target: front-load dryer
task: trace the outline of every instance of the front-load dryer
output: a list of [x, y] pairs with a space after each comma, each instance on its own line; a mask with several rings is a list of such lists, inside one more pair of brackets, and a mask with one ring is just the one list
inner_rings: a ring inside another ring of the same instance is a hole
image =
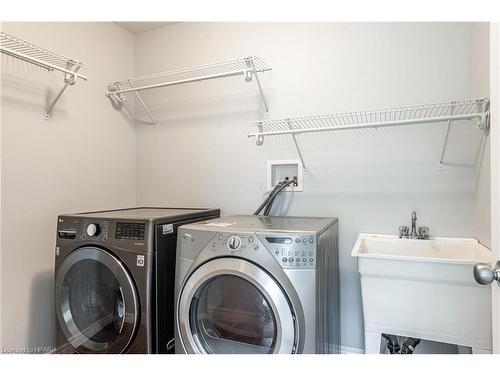
[[56, 353], [174, 353], [174, 283], [177, 230], [180, 225], [213, 218], [219, 217], [219, 210], [166, 208], [135, 208], [58, 216], [55, 271]]
[[181, 226], [177, 248], [176, 299], [176, 353], [251, 353], [255, 354], [274, 353], [338, 353], [340, 343], [337, 219], [328, 218], [247, 216], [232, 216]]

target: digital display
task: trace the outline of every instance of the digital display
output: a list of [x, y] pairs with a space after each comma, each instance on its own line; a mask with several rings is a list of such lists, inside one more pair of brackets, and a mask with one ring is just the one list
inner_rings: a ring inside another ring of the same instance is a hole
[[115, 239], [119, 239], [144, 240], [145, 227], [144, 223], [119, 222], [116, 226], [116, 230]]
[[293, 242], [292, 238], [282, 237], [266, 237], [266, 239], [269, 243], [282, 244], [290, 244]]

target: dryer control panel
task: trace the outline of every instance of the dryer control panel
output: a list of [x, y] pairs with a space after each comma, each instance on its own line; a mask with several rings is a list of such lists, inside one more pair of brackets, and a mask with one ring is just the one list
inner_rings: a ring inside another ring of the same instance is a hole
[[283, 269], [312, 269], [316, 268], [316, 248], [317, 240], [315, 234], [295, 233], [232, 233], [219, 232], [212, 240], [210, 246], [215, 251], [229, 252], [232, 255], [236, 255], [245, 256], [245, 252], [252, 252], [265, 250], [271, 254]]
[[246, 251], [256, 251], [260, 249], [260, 244], [256, 240], [256, 236], [251, 233], [227, 233], [219, 232], [214, 238], [211, 245], [214, 250], [218, 250], [229, 251], [231, 255], [241, 254]]
[[258, 235], [260, 239], [278, 262], [281, 264], [282, 268], [289, 269], [310, 269], [316, 267], [316, 236], [312, 234], [288, 233], [269, 233], [267, 234], [260, 234]]

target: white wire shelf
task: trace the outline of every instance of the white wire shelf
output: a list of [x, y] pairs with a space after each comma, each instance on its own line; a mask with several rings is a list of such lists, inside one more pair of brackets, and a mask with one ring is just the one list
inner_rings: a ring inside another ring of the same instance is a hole
[[443, 160], [447, 143], [450, 126], [453, 121], [466, 121], [471, 124], [475, 124], [480, 129], [489, 128], [489, 98], [484, 98], [463, 100], [379, 110], [342, 113], [272, 120], [256, 121], [251, 123], [248, 137], [255, 137], [257, 145], [262, 145], [266, 136], [291, 135], [295, 144], [298, 153], [304, 166], [304, 161], [295, 135], [306, 133], [357, 129], [415, 125], [429, 123], [440, 123], [447, 124], [447, 129], [440, 159], [438, 165], [439, 170], [443, 168]]
[[48, 108], [45, 114], [45, 118], [48, 119], [52, 110], [59, 99], [68, 86], [74, 84], [77, 79], [87, 80], [86, 76], [79, 73], [86, 66], [81, 62], [51, 51], [24, 40], [2, 31], [0, 34], [0, 51], [4, 54], [46, 69], [49, 71], [58, 71], [64, 73], [64, 85], [58, 94]]
[[238, 76], [244, 76], [246, 82], [252, 81], [254, 76], [267, 114], [268, 108], [259, 79], [258, 74], [271, 70], [271, 68], [257, 56], [250, 56], [244, 58], [176, 69], [112, 82], [108, 86], [106, 96], [120, 103], [125, 100], [124, 94], [133, 92], [145, 109], [153, 124], [157, 123], [139, 94], [140, 91], [151, 89], [178, 85], [195, 82]]

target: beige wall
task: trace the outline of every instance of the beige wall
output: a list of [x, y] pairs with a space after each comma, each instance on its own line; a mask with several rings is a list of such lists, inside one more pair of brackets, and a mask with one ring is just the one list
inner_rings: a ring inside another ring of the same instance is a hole
[[[373, 109], [473, 97], [472, 51], [473, 25], [465, 23], [334, 24], [182, 23], [139, 34], [136, 38], [136, 75], [256, 54], [274, 69], [262, 75], [262, 84], [270, 105], [270, 118]], [[474, 162], [477, 130], [472, 127], [453, 126], [445, 159], [449, 163], [442, 172], [436, 169], [446, 128], [442, 125], [300, 135], [298, 139], [310, 171], [304, 178], [304, 192], [283, 195], [279, 200], [279, 214], [313, 216], [338, 216], [340, 225], [340, 257], [342, 346], [363, 349], [363, 320], [359, 280], [356, 263], [350, 253], [358, 232], [395, 234], [399, 225], [409, 223], [411, 210], [417, 209], [420, 225], [428, 225], [434, 236], [474, 237]], [[247, 139], [248, 122], [264, 118], [256, 84], [234, 78], [143, 92], [143, 97], [159, 121], [156, 128], [140, 123], [147, 118], [141, 107], [137, 106], [137, 204], [209, 206], [222, 208], [223, 215], [251, 213], [263, 199], [266, 188], [266, 160], [297, 158], [291, 137], [266, 138], [264, 146], [256, 147], [254, 139]]]
[[107, 82], [134, 74], [133, 35], [113, 23], [2, 23], [2, 30], [63, 54], [82, 60], [87, 66], [88, 82], [78, 82], [66, 91], [57, 105], [50, 120], [46, 121], [43, 116], [47, 101], [57, 93], [62, 84], [62, 76], [2, 55], [1, 96], [1, 156], [2, 210], [1, 214], [2, 250], [1, 258], [2, 316], [1, 346], [6, 350], [53, 345], [53, 271], [56, 219], [58, 214], [135, 205], [135, 126], [126, 112], [115, 111], [104, 96]]

